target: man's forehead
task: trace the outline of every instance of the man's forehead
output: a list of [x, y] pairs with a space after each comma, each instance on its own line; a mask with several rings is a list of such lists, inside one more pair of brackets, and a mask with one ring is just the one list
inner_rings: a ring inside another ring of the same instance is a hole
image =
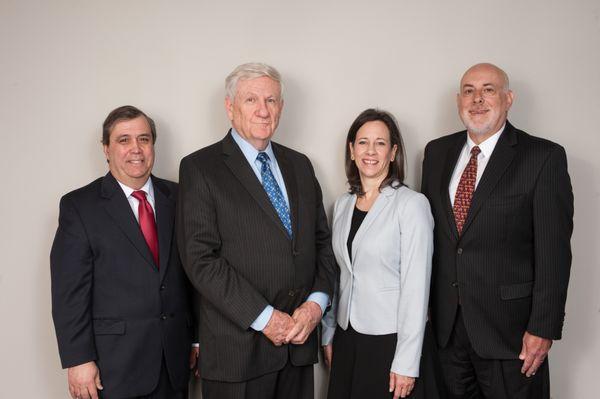
[[149, 124], [147, 120], [143, 117], [143, 128], [140, 128], [140, 121], [136, 120], [139, 118], [133, 118], [135, 119], [123, 120], [119, 121], [115, 123], [113, 127], [110, 131], [110, 136], [113, 137], [119, 136], [119, 137], [132, 135], [134, 136], [151, 135], [151, 129]]
[[504, 79], [501, 72], [495, 68], [488, 66], [483, 67], [473, 68], [468, 70], [464, 75], [461, 80], [461, 87], [468, 86], [472, 86], [476, 84], [481, 85], [502, 85]]
[[266, 76], [262, 76], [264, 77], [260, 77], [242, 80], [238, 82], [237, 90], [237, 94], [241, 94], [253, 92], [259, 92], [263, 94], [266, 92], [269, 94], [279, 94], [280, 90], [280, 84], [274, 80]]

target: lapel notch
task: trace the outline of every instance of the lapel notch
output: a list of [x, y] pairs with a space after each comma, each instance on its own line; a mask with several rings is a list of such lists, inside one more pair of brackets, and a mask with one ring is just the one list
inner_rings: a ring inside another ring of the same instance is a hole
[[443, 169], [443, 175], [441, 180], [440, 193], [440, 198], [445, 209], [446, 221], [447, 219], [448, 234], [456, 240], [459, 238], [457, 229], [451, 200], [449, 194], [449, 186], [452, 175], [462, 149], [466, 141], [466, 130], [457, 136], [457, 138], [451, 147], [447, 150], [445, 162]]
[[169, 264], [170, 254], [172, 243], [174, 225], [175, 209], [175, 202], [173, 198], [173, 194], [167, 185], [159, 179], [152, 176], [153, 182], [155, 202], [156, 216], [159, 247], [159, 263], [160, 279], [162, 282]]
[[231, 130], [222, 141], [223, 148], [224, 162], [231, 171], [235, 177], [255, 200], [261, 208], [278, 227], [282, 234], [289, 238], [287, 232], [279, 218], [264, 189], [242, 152], [233, 139], [231, 135]]
[[462, 235], [464, 236], [467, 230], [480, 210], [482, 205], [489, 196], [512, 161], [516, 152], [513, 146], [517, 144], [517, 139], [514, 127], [507, 121], [505, 128], [500, 137], [494, 149], [477, 187], [473, 194], [472, 200], [463, 229]]
[[101, 195], [105, 200], [104, 206], [108, 214], [146, 261], [156, 269], [152, 255], [144, 238], [128, 201], [116, 180], [110, 172], [102, 179], [101, 190]]

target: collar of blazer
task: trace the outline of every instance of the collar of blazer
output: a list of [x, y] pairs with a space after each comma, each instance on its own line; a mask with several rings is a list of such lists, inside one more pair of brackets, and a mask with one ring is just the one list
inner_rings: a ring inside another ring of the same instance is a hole
[[[394, 188], [386, 185], [378, 196], [359, 227], [353, 240], [352, 247], [352, 259], [355, 260], [362, 241], [368, 233], [369, 228], [379, 215], [388, 205], [391, 201], [394, 194], [403, 189], [402, 187]], [[347, 196], [340, 213], [342, 220], [343, 231], [339, 237], [341, 240], [338, 244], [344, 256], [344, 262], [350, 269], [352, 263], [348, 254], [346, 243], [350, 231], [352, 218], [357, 199], [357, 195], [353, 194]]]
[[[277, 225], [281, 233], [288, 237], [286, 230], [279, 218], [262, 185], [231, 135], [231, 129], [222, 141], [222, 146], [224, 158], [224, 162], [236, 178], [259, 205], [261, 209], [265, 212], [271, 221]], [[293, 241], [295, 244], [298, 231], [297, 221], [298, 203], [298, 188], [294, 166], [287, 154], [289, 150], [283, 146], [271, 141], [272, 147], [284, 180], [290, 205], [291, 219], [293, 235]]]
[[[109, 215], [145, 260], [156, 270], [152, 256], [133, 213], [128, 201], [113, 175], [109, 171], [101, 181], [101, 196], [105, 201], [103, 205]], [[154, 191], [157, 228], [159, 244], [159, 250], [160, 274], [162, 279], [168, 266], [173, 232], [175, 204], [175, 195], [164, 181], [151, 175]]]
[[[473, 195], [471, 205], [464, 225], [461, 239], [468, 235], [468, 229], [477, 215], [482, 205], [489, 196], [512, 161], [516, 152], [514, 147], [518, 144], [517, 131], [507, 120], [505, 128], [500, 137], [493, 151], [489, 161]], [[461, 151], [466, 141], [467, 135], [466, 130], [453, 135], [454, 139], [447, 152], [444, 167], [444, 173], [441, 180], [440, 193], [441, 198], [446, 210], [449, 232], [454, 239], [458, 241], [459, 237], [455, 222], [453, 210], [449, 196], [448, 189], [453, 171]]]

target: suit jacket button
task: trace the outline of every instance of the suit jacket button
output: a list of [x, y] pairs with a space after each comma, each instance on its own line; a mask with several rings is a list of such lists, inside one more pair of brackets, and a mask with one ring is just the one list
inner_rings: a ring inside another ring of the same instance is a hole
[[458, 285], [458, 282], [452, 282], [451, 285], [453, 287], [458, 287], [459, 283]]
[[161, 314], [160, 319], [162, 320], [166, 320], [167, 318], [168, 317], [164, 314]]
[[457, 251], [457, 252], [460, 256], [463, 252], [463, 249], [462, 248], [458, 248]]
[[165, 290], [166, 288], [166, 287], [164, 284], [160, 286], [160, 290]]
[[295, 294], [296, 293], [292, 290], [289, 290], [288, 295], [291, 297], [293, 297]]

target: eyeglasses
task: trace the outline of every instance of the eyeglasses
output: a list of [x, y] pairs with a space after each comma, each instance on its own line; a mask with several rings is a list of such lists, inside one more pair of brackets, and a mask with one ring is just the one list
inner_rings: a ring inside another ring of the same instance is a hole
[[462, 90], [460, 94], [462, 98], [469, 98], [475, 96], [481, 96], [486, 98], [490, 98], [495, 96], [499, 92], [492, 86], [486, 86], [479, 90], [477, 90], [473, 87], [469, 86], [465, 86]]

